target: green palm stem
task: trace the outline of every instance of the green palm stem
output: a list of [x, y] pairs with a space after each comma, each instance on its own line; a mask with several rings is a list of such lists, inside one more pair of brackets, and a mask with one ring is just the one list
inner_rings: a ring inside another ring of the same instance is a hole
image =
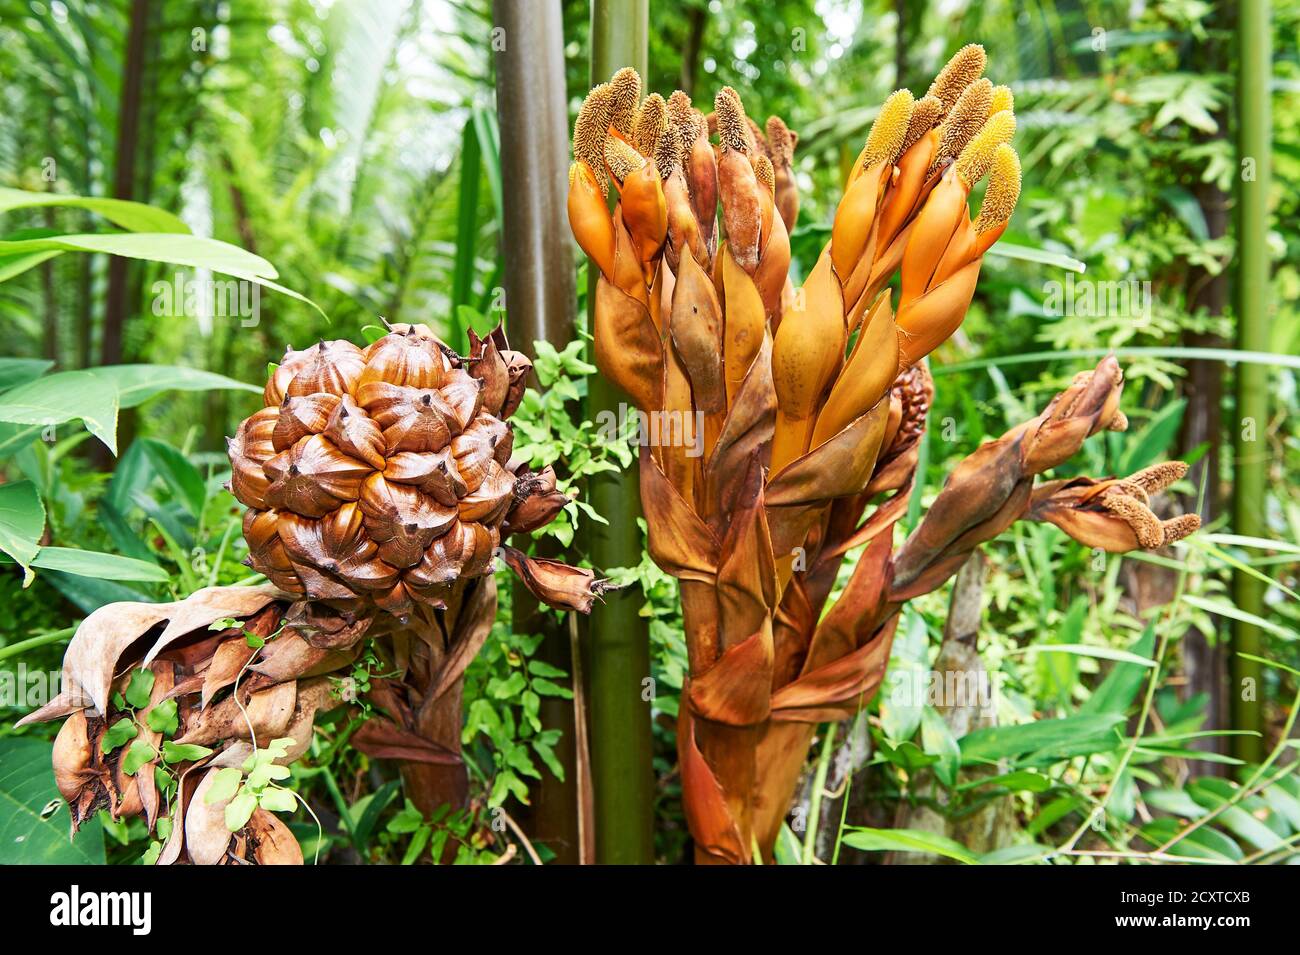
[[[650, 674], [648, 624], [639, 612], [644, 599], [638, 587], [609, 593], [603, 605], [598, 604], [588, 620], [584, 651], [588, 685], [596, 858], [601, 864], [644, 864], [653, 862], [653, 812], [654, 790], [649, 702], [642, 697]], [[597, 571], [638, 565], [643, 542], [637, 521], [641, 514], [636, 464], [624, 471], [593, 476], [589, 483], [589, 502], [609, 523], [587, 522], [588, 555]], [[648, 57], [648, 0], [591, 0], [590, 83], [606, 81], [615, 70], [630, 65], [646, 76]], [[602, 411], [619, 415], [620, 406], [631, 407], [630, 399], [600, 375], [590, 377], [586, 418], [594, 421]], [[594, 291], [597, 268], [588, 263], [589, 288]], [[589, 313], [595, 295], [588, 294]]]
[[[1268, 196], [1270, 180], [1271, 127], [1270, 89], [1271, 75], [1271, 29], [1269, 0], [1240, 0], [1238, 7], [1236, 109], [1239, 170], [1236, 183], [1237, 205], [1237, 264], [1235, 284], [1237, 298], [1238, 348], [1249, 351], [1267, 351], [1270, 266], [1268, 243]], [[1242, 363], [1237, 370], [1237, 419], [1234, 435], [1233, 525], [1237, 535], [1265, 536], [1266, 450], [1264, 441], [1269, 412], [1268, 366]], [[1264, 719], [1260, 664], [1239, 654], [1261, 655], [1262, 635], [1257, 626], [1234, 621], [1231, 691], [1233, 728], [1260, 733], [1233, 737], [1234, 756], [1253, 764], [1262, 759]], [[1233, 596], [1238, 609], [1257, 616], [1263, 615], [1265, 584], [1252, 576], [1237, 571], [1233, 581]]]

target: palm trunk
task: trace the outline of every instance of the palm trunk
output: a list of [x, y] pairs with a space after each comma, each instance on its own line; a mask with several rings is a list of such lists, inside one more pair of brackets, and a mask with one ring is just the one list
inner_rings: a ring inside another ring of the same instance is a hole
[[[502, 197], [504, 281], [510, 328], [519, 347], [533, 359], [540, 339], [561, 350], [574, 336], [575, 297], [572, 248], [566, 237], [566, 191], [568, 156], [568, 119], [564, 84], [563, 25], [559, 0], [527, 4], [495, 0], [494, 23], [504, 31], [505, 46], [496, 53], [497, 97], [503, 181], [531, 183], [528, 189], [506, 190]], [[540, 717], [546, 727], [562, 731], [556, 754], [566, 772], [563, 781], [546, 770], [534, 790], [534, 805], [520, 809], [535, 838], [552, 849], [559, 863], [591, 862], [592, 855], [584, 839], [582, 796], [589, 788], [581, 777], [588, 761], [576, 749], [577, 727], [574, 702], [548, 696], [542, 699]], [[574, 675], [568, 621], [546, 610], [522, 583], [512, 587], [512, 613], [516, 632], [545, 634], [537, 658]], [[541, 556], [556, 558], [555, 548], [538, 545]]]
[[[1243, 0], [1238, 4], [1236, 109], [1238, 157], [1241, 169], [1237, 182], [1237, 258], [1236, 281], [1238, 327], [1237, 346], [1242, 350], [1267, 351], [1270, 263], [1268, 244], [1271, 134], [1271, 29], [1269, 0]], [[1233, 529], [1238, 535], [1265, 536], [1266, 436], [1269, 411], [1269, 368], [1257, 363], [1241, 363], [1237, 369], [1237, 420], [1234, 424], [1236, 464], [1233, 485]], [[1248, 762], [1259, 762], [1265, 750], [1261, 666], [1240, 654], [1260, 655], [1263, 641], [1258, 627], [1239, 621], [1234, 623], [1232, 666], [1233, 729], [1255, 733], [1233, 737], [1233, 755]], [[1265, 584], [1239, 570], [1234, 574], [1233, 595], [1236, 606], [1245, 613], [1263, 616]]]
[[[644, 694], [650, 676], [648, 627], [639, 612], [643, 597], [636, 588], [608, 594], [605, 603], [596, 607], [587, 622], [586, 641], [590, 723], [599, 730], [592, 737], [591, 759], [595, 806], [594, 825], [597, 860], [602, 863], [641, 864], [653, 862], [653, 813], [654, 791], [650, 705]], [[642, 542], [637, 520], [640, 516], [637, 471], [630, 470], [594, 476], [589, 482], [589, 502], [609, 524], [587, 523], [588, 555], [596, 569], [636, 566], [640, 561]], [[648, 0], [591, 0], [590, 71], [593, 84], [626, 65], [647, 72]], [[627, 397], [602, 375], [590, 377], [587, 418], [594, 421], [603, 411], [618, 416], [621, 407], [632, 408]], [[595, 289], [596, 267], [589, 265], [590, 289]], [[594, 307], [595, 295], [589, 295], [589, 309]]]

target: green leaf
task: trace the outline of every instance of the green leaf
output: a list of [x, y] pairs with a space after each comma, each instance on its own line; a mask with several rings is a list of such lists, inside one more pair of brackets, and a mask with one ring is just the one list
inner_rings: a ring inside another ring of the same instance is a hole
[[155, 680], [155, 675], [151, 670], [141, 668], [134, 671], [125, 694], [125, 698], [128, 704], [137, 709], [142, 709], [148, 705]]
[[398, 794], [400, 787], [400, 780], [392, 780], [385, 783], [371, 794], [352, 806], [351, 811], [354, 820], [353, 835], [354, 846], [360, 851], [365, 849], [381, 814]]
[[886, 851], [915, 852], [936, 854], [968, 864], [975, 864], [979, 860], [970, 850], [949, 838], [922, 830], [904, 829], [853, 828], [843, 838], [844, 845], [866, 851]]
[[173, 764], [189, 761], [196, 761], [211, 754], [212, 750], [206, 747], [195, 744], [179, 744], [168, 740], [163, 743], [163, 756], [166, 763]]
[[1020, 245], [1008, 242], [998, 242], [985, 254], [987, 255], [1053, 266], [1080, 274], [1086, 271], [1086, 265], [1081, 261], [1063, 253]]
[[1143, 795], [1144, 800], [1147, 804], [1165, 812], [1191, 819], [1197, 818], [1205, 814], [1206, 810], [1190, 797], [1184, 789], [1172, 789], [1158, 788], [1145, 791]]
[[525, 676], [520, 671], [513, 671], [505, 680], [495, 679], [489, 682], [489, 691], [494, 699], [508, 699], [516, 696], [526, 687], [527, 683]]
[[117, 720], [103, 735], [100, 746], [103, 754], [107, 755], [134, 738], [138, 735], [138, 728], [129, 717], [124, 717]]
[[1027, 770], [1019, 770], [986, 778], [976, 779], [963, 783], [956, 788], [963, 790], [980, 787], [997, 785], [1012, 791], [1024, 791], [1038, 793], [1045, 792], [1052, 788], [1053, 782], [1049, 777], [1040, 773]]
[[204, 802], [208, 805], [212, 805], [232, 799], [236, 794], [243, 779], [242, 774], [238, 768], [232, 767], [224, 767], [217, 770], [207, 791]]
[[412, 839], [405, 852], [401, 861], [401, 865], [410, 865], [417, 861], [429, 841], [431, 833], [430, 827], [421, 825], [415, 830]]
[[211, 372], [189, 367], [142, 364], [126, 364], [95, 368], [96, 374], [112, 382], [118, 388], [120, 408], [135, 407], [165, 391], [204, 392], [216, 390], [238, 390], [261, 395], [263, 388]]
[[25, 480], [0, 485], [0, 550], [12, 557], [24, 570], [25, 582], [29, 582], [31, 578], [29, 567], [40, 548], [38, 542], [45, 528], [45, 509], [35, 486], [31, 481]]
[[57, 571], [100, 580], [166, 582], [170, 579], [167, 571], [157, 564], [124, 556], [60, 547], [42, 547], [32, 563], [32, 567]]
[[[154, 770], [154, 781], [160, 792], [169, 797], [171, 793], [176, 785], [176, 778], [169, 773], [162, 765], [155, 765]], [[160, 825], [163, 820], [159, 820]]]
[[244, 790], [232, 799], [225, 808], [224, 816], [227, 829], [232, 832], [236, 832], [245, 826], [258, 806], [257, 796], [249, 790]]
[[539, 695], [572, 699], [573, 696], [572, 691], [555, 683], [548, 679], [539, 677], [532, 680], [532, 687]]
[[43, 359], [0, 357], [0, 391], [22, 384], [40, 377], [54, 365], [53, 361]]
[[1054, 852], [1054, 848], [1037, 844], [1027, 844], [1010, 846], [984, 853], [978, 856], [977, 862], [982, 865], [1013, 865], [1034, 863], [1042, 860]]
[[71, 234], [0, 242], [0, 256], [11, 256], [20, 254], [70, 251], [114, 254], [123, 257], [209, 270], [249, 281], [282, 293], [309, 305], [324, 316], [323, 310], [308, 298], [273, 281], [279, 275], [271, 264], [257, 255], [218, 240], [185, 234], [163, 233], [130, 233], [126, 234]]
[[97, 437], [116, 455], [116, 427], [119, 404], [118, 389], [113, 381], [97, 369], [62, 372], [45, 376], [12, 389], [0, 395], [0, 421], [44, 427], [63, 423], [75, 419], [81, 419], [89, 431]]
[[1008, 655], [1038, 653], [1063, 653], [1124, 662], [1152, 669], [1157, 665], [1155, 661], [1130, 652], [1105, 647], [1081, 644], [1037, 644], [1011, 651]]
[[146, 715], [146, 722], [152, 731], [170, 736], [175, 733], [179, 725], [177, 700], [173, 699], [166, 699], [153, 706]]
[[1259, 627], [1287, 640], [1296, 640], [1298, 635], [1295, 631], [1269, 620], [1239, 609], [1235, 605], [1222, 601], [1208, 599], [1185, 593], [1182, 598], [1183, 602], [1202, 610], [1230, 618]]
[[261, 808], [273, 812], [293, 812], [297, 806], [297, 801], [294, 795], [290, 790], [278, 787], [270, 787], [261, 793], [258, 801]]
[[133, 232], [180, 233], [187, 234], [191, 231], [183, 221], [171, 213], [142, 203], [119, 199], [99, 197], [86, 197], [48, 192], [36, 192], [0, 187], [0, 214], [16, 209], [39, 207], [69, 207], [85, 209], [101, 216], [118, 226]]
[[1033, 753], [1069, 755], [1078, 747], [1102, 741], [1117, 743], [1119, 738], [1115, 730], [1124, 717], [1116, 714], [1074, 716], [1057, 719], [1043, 720], [1020, 725], [985, 727], [969, 733], [959, 741], [963, 765], [994, 762], [1000, 759]]
[[136, 740], [129, 747], [121, 762], [121, 769], [128, 775], [134, 775], [143, 767], [154, 760], [157, 756], [157, 752], [153, 746], [144, 740]]
[[406, 834], [416, 832], [424, 823], [424, 817], [411, 801], [407, 799], [403, 808], [396, 813], [386, 826], [386, 831], [395, 834]]
[[928, 705], [922, 710], [921, 729], [922, 745], [926, 753], [938, 757], [934, 770], [937, 777], [948, 787], [955, 785], [957, 773], [961, 760], [961, 751], [951, 729], [934, 707]]
[[1153, 463], [1170, 447], [1180, 428], [1186, 406], [1186, 399], [1180, 399], [1168, 404], [1152, 417], [1150, 421], [1127, 442], [1128, 446], [1119, 466], [1119, 473], [1129, 475]]
[[[1123, 714], [1127, 712], [1147, 676], [1146, 667], [1130, 662], [1121, 662], [1114, 667], [1085, 703], [1079, 709], [1079, 715], [1114, 714]], [[1152, 620], [1129, 649], [1133, 655], [1144, 660], [1149, 659], [1155, 648], [1155, 621]]]
[[0, 737], [0, 865], [29, 864], [102, 865], [105, 861], [102, 827], [97, 819], [88, 820], [73, 839], [69, 839], [69, 809], [54, 784], [51, 744], [35, 737]]
[[537, 676], [551, 678], [558, 678], [562, 679], [567, 678], [568, 674], [563, 669], [556, 667], [537, 659], [529, 660], [528, 666], [528, 670], [532, 675]]

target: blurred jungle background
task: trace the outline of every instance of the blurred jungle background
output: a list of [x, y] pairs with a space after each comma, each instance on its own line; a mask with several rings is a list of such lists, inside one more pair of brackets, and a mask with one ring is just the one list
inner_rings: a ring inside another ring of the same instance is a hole
[[[1293, 732], [1300, 679], [1300, 468], [1299, 383], [1300, 3], [1273, 4], [1272, 87], [1271, 281], [1255, 360], [1237, 362], [1233, 211], [1238, 172], [1234, 11], [1202, 0], [762, 0], [650, 0], [648, 87], [709, 98], [724, 83], [740, 90], [753, 116], [781, 115], [800, 136], [795, 162], [801, 197], [792, 271], [803, 275], [826, 240], [843, 179], [884, 96], [901, 85], [919, 92], [961, 44], [980, 42], [1016, 100], [1025, 189], [1010, 230], [986, 263], [968, 321], [930, 360], [937, 387], [915, 506], [933, 497], [953, 462], [1027, 416], [1108, 348], [1124, 365], [1130, 430], [1088, 443], [1078, 473], [1123, 474], [1174, 456], [1194, 463], [1175, 504], [1202, 514], [1207, 529], [1173, 549], [1114, 557], [1087, 551], [1050, 525], [1018, 525], [950, 585], [908, 607], [889, 666], [903, 677], [965, 662], [997, 677], [992, 712], [953, 714], [894, 687], [851, 723], [824, 727], [777, 855], [780, 862], [1051, 861], [1294, 861], [1300, 826]], [[136, 200], [275, 264], [280, 284], [320, 306], [247, 282], [233, 302], [188, 295], [214, 272], [93, 250], [0, 254], [0, 397], [51, 374], [84, 371], [38, 415], [1, 409], [0, 536], [7, 560], [23, 549], [29, 496], [43, 509], [24, 562], [0, 565], [0, 663], [8, 681], [0, 713], [0, 786], [19, 807], [0, 819], [0, 861], [137, 862], [150, 846], [142, 824], [101, 817], [71, 844], [48, 770], [51, 727], [11, 728], [35, 704], [26, 676], [54, 671], [76, 623], [105, 602], [171, 600], [206, 584], [249, 580], [223, 440], [256, 407], [269, 360], [324, 337], [362, 340], [379, 321], [428, 323], [453, 346], [511, 316], [503, 295], [503, 195], [526, 186], [502, 173], [489, 0], [0, 0], [0, 187], [32, 193]], [[571, 667], [555, 665], [505, 587], [497, 625], [466, 681], [464, 739], [474, 792], [469, 808], [425, 818], [403, 799], [395, 772], [347, 746], [359, 706], [331, 710], [289, 783], [313, 810], [290, 818], [309, 861], [430, 863], [572, 858], [548, 842], [538, 815], [547, 788], [574, 786]], [[613, 575], [642, 591], [652, 650], [656, 861], [689, 860], [672, 737], [685, 654], [673, 582], [646, 559]], [[570, 483], [629, 461], [577, 417], [590, 371], [583, 340], [538, 349], [541, 389], [515, 417], [521, 445]], [[0, 213], [3, 239], [163, 230], [89, 204], [31, 204], [5, 191]], [[563, 0], [564, 67], [570, 117], [588, 88], [588, 3]], [[551, 529], [551, 549], [581, 561], [583, 528], [602, 518], [580, 502]], [[1238, 374], [1247, 366], [1264, 369], [1265, 418], [1246, 420], [1237, 408]], [[995, 720], [997, 773], [967, 757], [961, 737]], [[1254, 525], [1233, 522], [1245, 468], [1263, 482]], [[113, 455], [111, 417], [85, 396], [105, 386], [118, 417]], [[375, 661], [360, 660], [348, 689], [363, 698]], [[585, 275], [568, 231], [581, 316]], [[156, 366], [107, 377], [95, 368]]]

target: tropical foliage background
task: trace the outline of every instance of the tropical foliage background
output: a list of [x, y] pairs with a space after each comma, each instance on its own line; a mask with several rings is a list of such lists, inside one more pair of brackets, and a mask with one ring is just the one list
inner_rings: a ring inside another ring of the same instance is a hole
[[[1273, 166], [1267, 421], [1243, 422], [1235, 409], [1232, 202], [1240, 167], [1234, 146], [1233, 20], [1223, 6], [1194, 0], [994, 2], [894, 0], [650, 0], [650, 86], [707, 96], [724, 83], [741, 90], [753, 115], [781, 114], [799, 134], [800, 219], [792, 241], [798, 274], [825, 243], [840, 184], [883, 97], [898, 85], [920, 90], [957, 46], [980, 41], [1015, 94], [1026, 186], [1012, 228], [986, 265], [969, 320], [931, 362], [939, 393], [923, 454], [924, 497], [935, 494], [953, 461], [1027, 416], [1107, 348], [1121, 353], [1131, 431], [1089, 444], [1079, 472], [1124, 474], [1175, 455], [1194, 463], [1179, 504], [1202, 514], [1208, 529], [1167, 553], [1097, 556], [1048, 525], [1018, 526], [956, 584], [911, 605], [890, 662], [895, 674], [942, 672], [963, 645], [997, 681], [996, 717], [944, 714], [920, 696], [888, 691], [851, 725], [826, 728], [778, 854], [781, 862], [979, 861], [1294, 861], [1300, 838], [1300, 782], [1294, 772], [1300, 629], [1300, 429], [1296, 423], [1300, 336], [1297, 204], [1300, 200], [1300, 4], [1274, 4]], [[7, 107], [0, 116], [0, 551], [0, 662], [11, 686], [54, 669], [77, 621], [107, 601], [174, 599], [202, 585], [249, 579], [223, 439], [256, 406], [268, 359], [325, 336], [362, 340], [378, 320], [427, 322], [453, 345], [510, 317], [501, 297], [502, 194], [520, 185], [502, 178], [489, 2], [466, 0], [198, 0], [0, 0], [0, 67]], [[464, 735], [475, 792], [470, 808], [425, 819], [403, 800], [395, 773], [347, 746], [357, 709], [332, 710], [291, 782], [314, 811], [291, 817], [307, 855], [323, 862], [479, 862], [556, 856], [532, 824], [541, 790], [575, 780], [571, 744], [550, 717], [572, 699], [571, 675], [539, 655], [542, 637], [515, 623], [507, 596], [487, 647], [468, 673]], [[11, 730], [28, 708], [10, 692], [0, 709], [0, 787], [24, 808], [0, 815], [0, 861], [139, 861], [149, 844], [141, 824], [102, 819], [70, 843], [49, 775], [49, 729]], [[633, 568], [600, 568], [642, 590], [653, 651], [657, 861], [691, 857], [676, 782], [673, 729], [685, 655], [673, 584], [646, 559]], [[582, 341], [539, 352], [540, 390], [515, 417], [525, 449], [572, 481], [631, 460], [575, 417], [591, 370]], [[1243, 537], [1230, 522], [1241, 429], [1266, 477], [1265, 532]], [[566, 83], [571, 111], [588, 87], [588, 3], [564, 0]], [[581, 559], [580, 528], [602, 518], [580, 501], [550, 532], [571, 559]], [[1242, 686], [1233, 625], [1259, 635], [1257, 684]], [[242, 277], [244, 302], [187, 300], [194, 283]], [[1119, 305], [1072, 307], [1084, 282], [1133, 294]], [[1234, 603], [1233, 574], [1263, 583], [1263, 608]], [[971, 604], [983, 610], [975, 638], [945, 630]], [[152, 205], [151, 215], [100, 201], [116, 197]], [[362, 693], [375, 661], [360, 660], [354, 678]]]

